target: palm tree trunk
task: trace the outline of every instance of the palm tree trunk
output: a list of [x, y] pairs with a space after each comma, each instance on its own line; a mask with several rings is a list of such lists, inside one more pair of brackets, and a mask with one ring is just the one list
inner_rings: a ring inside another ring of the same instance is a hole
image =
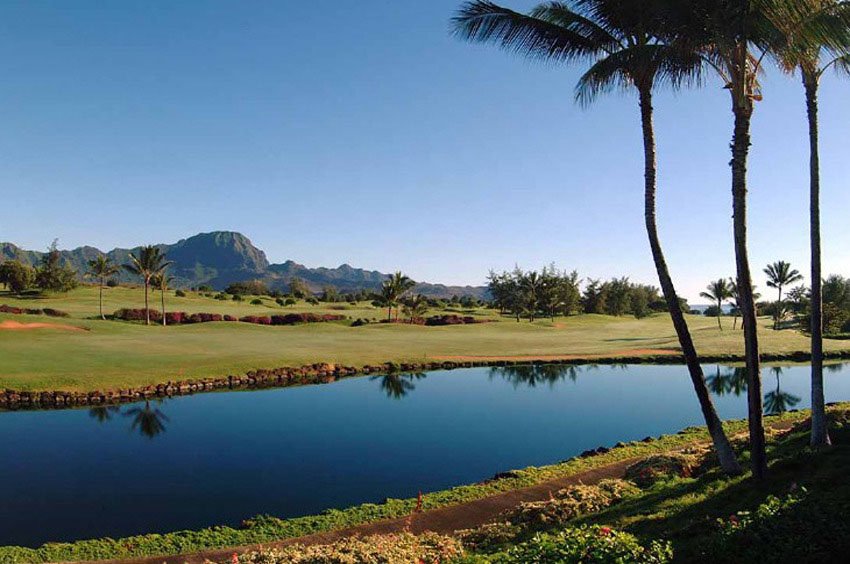
[[803, 79], [806, 96], [810, 149], [810, 223], [811, 257], [811, 393], [812, 416], [811, 446], [831, 445], [825, 411], [823, 376], [823, 340], [821, 252], [820, 229], [820, 198], [817, 101], [818, 78], [803, 70]]
[[757, 323], [748, 254], [747, 237], [747, 211], [746, 204], [747, 190], [746, 177], [748, 153], [750, 145], [750, 125], [752, 113], [752, 100], [742, 94], [738, 99], [739, 93], [733, 91], [733, 109], [735, 120], [732, 148], [732, 182], [734, 246], [736, 258], [737, 280], [745, 342], [745, 356], [748, 384], [748, 419], [752, 469], [754, 478], [760, 480], [765, 477], [767, 469], [762, 407], [759, 348], [758, 342]]
[[391, 322], [392, 320], [392, 307], [391, 303], [388, 307], [388, 322]]
[[100, 280], [99, 293], [99, 310], [100, 316], [102, 320], [106, 320], [103, 312], [103, 287], [104, 283], [103, 279]]
[[717, 305], [718, 309], [717, 316], [717, 320], [718, 326], [720, 331], [722, 331], [721, 317], [722, 309], [722, 301], [718, 299], [718, 303]]
[[145, 310], [146, 325], [150, 325], [149, 301], [149, 280], [146, 276], [144, 283]]
[[656, 150], [653, 123], [653, 112], [650, 88], [641, 88], [640, 93], [640, 105], [644, 147], [645, 169], [645, 222], [651, 249], [659, 280], [695, 391], [720, 464], [725, 473], [732, 475], [739, 474], [741, 470], [715, 409], [708, 390], [696, 350], [663, 254], [657, 230], [656, 219]]
[[161, 289], [161, 298], [162, 320], [162, 324], [164, 327], [167, 325], [165, 308], [165, 299], [164, 295], [165, 289], [163, 286]]

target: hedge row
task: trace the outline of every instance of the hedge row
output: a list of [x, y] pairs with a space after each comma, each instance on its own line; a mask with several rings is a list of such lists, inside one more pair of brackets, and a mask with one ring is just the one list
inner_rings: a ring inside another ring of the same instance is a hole
[[[328, 314], [320, 315], [309, 313], [292, 313], [284, 315], [262, 316], [249, 315], [238, 318], [234, 316], [209, 313], [196, 313], [190, 314], [183, 311], [166, 312], [166, 323], [170, 325], [189, 324], [224, 321], [251, 323], [263, 325], [292, 325], [298, 323], [306, 323], [336, 321], [343, 320], [345, 316]], [[113, 318], [128, 321], [145, 321], [145, 309], [138, 309], [122, 308], [113, 313]], [[148, 311], [152, 322], [162, 322], [162, 312], [152, 309]]]
[[63, 311], [51, 308], [22, 308], [11, 306], [5, 305], [0, 305], [0, 313], [4, 313], [20, 315], [22, 314], [35, 315], [45, 315], [55, 317], [69, 317], [68, 313]]

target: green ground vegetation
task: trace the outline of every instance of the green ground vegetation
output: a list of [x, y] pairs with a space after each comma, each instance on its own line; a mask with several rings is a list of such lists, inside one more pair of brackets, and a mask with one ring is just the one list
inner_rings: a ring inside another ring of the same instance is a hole
[[[222, 301], [189, 291], [185, 297], [168, 296], [166, 306], [171, 310], [241, 315], [298, 312], [333, 313], [349, 316], [350, 321], [269, 327], [230, 321], [166, 327], [99, 319], [97, 287], [84, 286], [63, 295], [19, 299], [0, 292], [0, 304], [34, 308], [50, 307], [68, 312], [70, 317], [57, 319], [40, 316], [0, 314], [0, 321], [60, 323], [80, 327], [86, 331], [40, 329], [18, 331], [0, 330], [0, 386], [11, 389], [86, 391], [148, 385], [181, 379], [243, 374], [249, 370], [325, 362], [356, 366], [389, 362], [420, 362], [441, 359], [473, 359], [478, 357], [513, 356], [529, 359], [555, 355], [594, 356], [621, 356], [678, 350], [678, 342], [667, 314], [657, 314], [641, 319], [592, 314], [517, 322], [488, 308], [431, 310], [427, 314], [454, 313], [495, 321], [491, 323], [437, 327], [374, 323], [351, 328], [351, 319], [382, 319], [386, 311], [365, 302], [309, 304], [300, 300], [292, 306], [280, 306], [271, 298], [260, 298], [263, 305], [251, 305], [250, 298], [240, 302]], [[743, 351], [742, 331], [718, 330], [715, 320], [696, 315], [689, 317], [699, 352], [704, 355], [740, 355]], [[763, 353], [785, 353], [808, 350], [808, 337], [792, 329], [774, 331], [769, 317], [761, 319]], [[105, 311], [110, 312], [122, 307], [141, 307], [143, 296], [140, 288], [116, 287], [105, 291]], [[849, 341], [828, 341], [827, 351], [850, 350]]]

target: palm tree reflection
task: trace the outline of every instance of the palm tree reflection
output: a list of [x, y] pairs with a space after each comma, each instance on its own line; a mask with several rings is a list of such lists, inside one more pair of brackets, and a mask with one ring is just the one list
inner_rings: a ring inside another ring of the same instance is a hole
[[98, 406], [89, 409], [89, 416], [91, 417], [100, 423], [103, 423], [112, 419], [113, 415], [118, 414], [121, 409], [117, 406]]
[[388, 398], [397, 399], [402, 398], [415, 389], [415, 385], [412, 381], [426, 378], [426, 373], [410, 373], [406, 374], [390, 373], [390, 374], [371, 376], [370, 380], [378, 380], [380, 389], [385, 393]]
[[530, 364], [500, 367], [491, 367], [490, 374], [491, 379], [498, 375], [512, 384], [514, 388], [525, 386], [533, 388], [544, 383], [552, 387], [558, 382], [566, 379], [575, 382], [581, 369], [577, 366], [560, 364]]
[[[142, 435], [152, 439], [166, 430], [165, 423], [170, 420], [159, 408], [151, 406], [150, 400], [145, 400], [144, 407], [136, 406], [127, 409], [123, 416], [132, 418], [131, 430], [138, 430]], [[157, 400], [158, 405], [162, 403], [162, 400]]]
[[781, 391], [780, 386], [780, 377], [783, 371], [782, 367], [771, 367], [771, 373], [776, 377], [776, 389], [764, 395], [764, 399], [765, 413], [773, 415], [778, 415], [784, 413], [798, 404], [801, 400], [801, 398], [790, 393]]

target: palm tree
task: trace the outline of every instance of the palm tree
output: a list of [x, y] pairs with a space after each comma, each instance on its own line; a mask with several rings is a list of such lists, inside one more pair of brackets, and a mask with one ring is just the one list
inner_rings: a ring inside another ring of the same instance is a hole
[[[745, 346], [745, 357], [748, 379], [748, 418], [753, 476], [759, 480], [765, 476], [767, 469], [762, 408], [760, 360], [756, 311], [748, 253], [747, 224], [747, 162], [751, 143], [750, 128], [755, 103], [763, 98], [758, 79], [764, 58], [786, 42], [783, 32], [783, 19], [796, 10], [800, 0], [694, 0], [678, 3], [681, 8], [671, 33], [687, 38], [693, 47], [716, 72], [730, 94], [734, 125], [731, 147], [731, 158], [734, 245]], [[829, 28], [816, 21], [809, 20], [795, 29], [795, 37], [807, 42], [817, 38], [831, 43]]]
[[149, 290], [151, 283], [151, 279], [156, 275], [164, 271], [166, 267], [173, 263], [165, 260], [165, 256], [158, 247], [152, 246], [144, 246], [139, 249], [138, 256], [131, 253], [129, 255], [130, 262], [122, 266], [128, 271], [143, 278], [144, 284], [145, 307], [146, 325], [150, 325]]
[[539, 298], [540, 294], [543, 289], [544, 280], [539, 273], [535, 271], [531, 271], [521, 278], [520, 285], [524, 295], [525, 309], [528, 311], [530, 323], [534, 321], [536, 313], [539, 307]]
[[397, 399], [402, 398], [415, 389], [414, 380], [426, 378], [426, 373], [418, 373], [402, 374], [392, 373], [390, 374], [372, 376], [369, 380], [379, 380], [381, 390], [385, 393], [388, 398]]
[[778, 290], [778, 296], [774, 318], [774, 330], [778, 330], [782, 309], [782, 292], [783, 288], [796, 282], [800, 281], [804, 278], [796, 269], [792, 269], [790, 263], [783, 261], [777, 261], [765, 267], [764, 272], [768, 278], [767, 285]]
[[381, 288], [381, 296], [382, 300], [388, 309], [388, 321], [392, 321], [392, 312], [393, 308], [398, 306], [399, 300], [411, 289], [415, 286], [415, 282], [400, 271], [397, 271], [383, 282]]
[[[710, 397], [697, 353], [664, 257], [657, 230], [655, 205], [657, 170], [652, 101], [653, 90], [660, 84], [680, 85], [696, 79], [701, 68], [699, 53], [682, 49], [664, 22], [666, 15], [673, 15], [674, 0], [652, 3], [636, 0], [576, 0], [572, 3], [548, 2], [538, 5], [527, 16], [484, 0], [464, 3], [454, 20], [454, 34], [471, 41], [495, 43], [504, 49], [522, 54], [533, 59], [561, 62], [590, 60], [594, 62], [581, 78], [575, 94], [580, 102], [589, 103], [600, 94], [615, 89], [635, 88], [638, 94], [644, 145], [644, 215], [649, 242], [660, 283], [700, 405], [722, 467], [727, 473], [736, 474], [740, 469]], [[672, 37], [674, 41], [665, 41], [662, 37]]]
[[[733, 278], [729, 278], [729, 284], [731, 296], [730, 300], [732, 304], [732, 313], [734, 314], [733, 325], [733, 330], [737, 329], [737, 321], [740, 314], [740, 299], [738, 293], [737, 284]], [[755, 285], [753, 288], [753, 297], [755, 301], [761, 298], [761, 294], [755, 291]]]
[[732, 296], [732, 289], [726, 279], [722, 278], [710, 283], [707, 287], [707, 291], [701, 292], [700, 296], [711, 301], [716, 302], [718, 326], [722, 332], [722, 329], [721, 319], [723, 302], [729, 300]]
[[167, 274], [167, 268], [163, 268], [162, 271], [153, 276], [151, 280], [151, 285], [155, 288], [159, 289], [161, 294], [161, 301], [162, 323], [163, 326], [167, 326], [165, 303], [165, 292], [167, 291], [170, 283], [175, 279]]
[[[795, 3], [797, 12], [779, 20], [785, 24], [785, 44], [778, 49], [780, 66], [787, 72], [792, 73], [799, 69], [805, 94], [808, 123], [810, 155], [810, 240], [812, 289], [811, 294], [811, 379], [812, 409], [811, 446], [830, 445], [824, 401], [823, 372], [823, 316], [820, 219], [820, 188], [818, 114], [818, 90], [821, 77], [831, 67], [850, 76], [850, 42], [846, 3], [839, 3], [832, 0], [802, 0]], [[812, 20], [831, 29], [831, 42], [808, 37], [805, 33], [797, 33], [798, 29]]]
[[99, 311], [101, 319], [105, 320], [105, 316], [103, 310], [103, 289], [107, 281], [119, 273], [119, 267], [112, 262], [109, 258], [104, 255], [100, 255], [96, 258], [88, 261], [88, 267], [87, 276], [94, 278], [99, 282]]

